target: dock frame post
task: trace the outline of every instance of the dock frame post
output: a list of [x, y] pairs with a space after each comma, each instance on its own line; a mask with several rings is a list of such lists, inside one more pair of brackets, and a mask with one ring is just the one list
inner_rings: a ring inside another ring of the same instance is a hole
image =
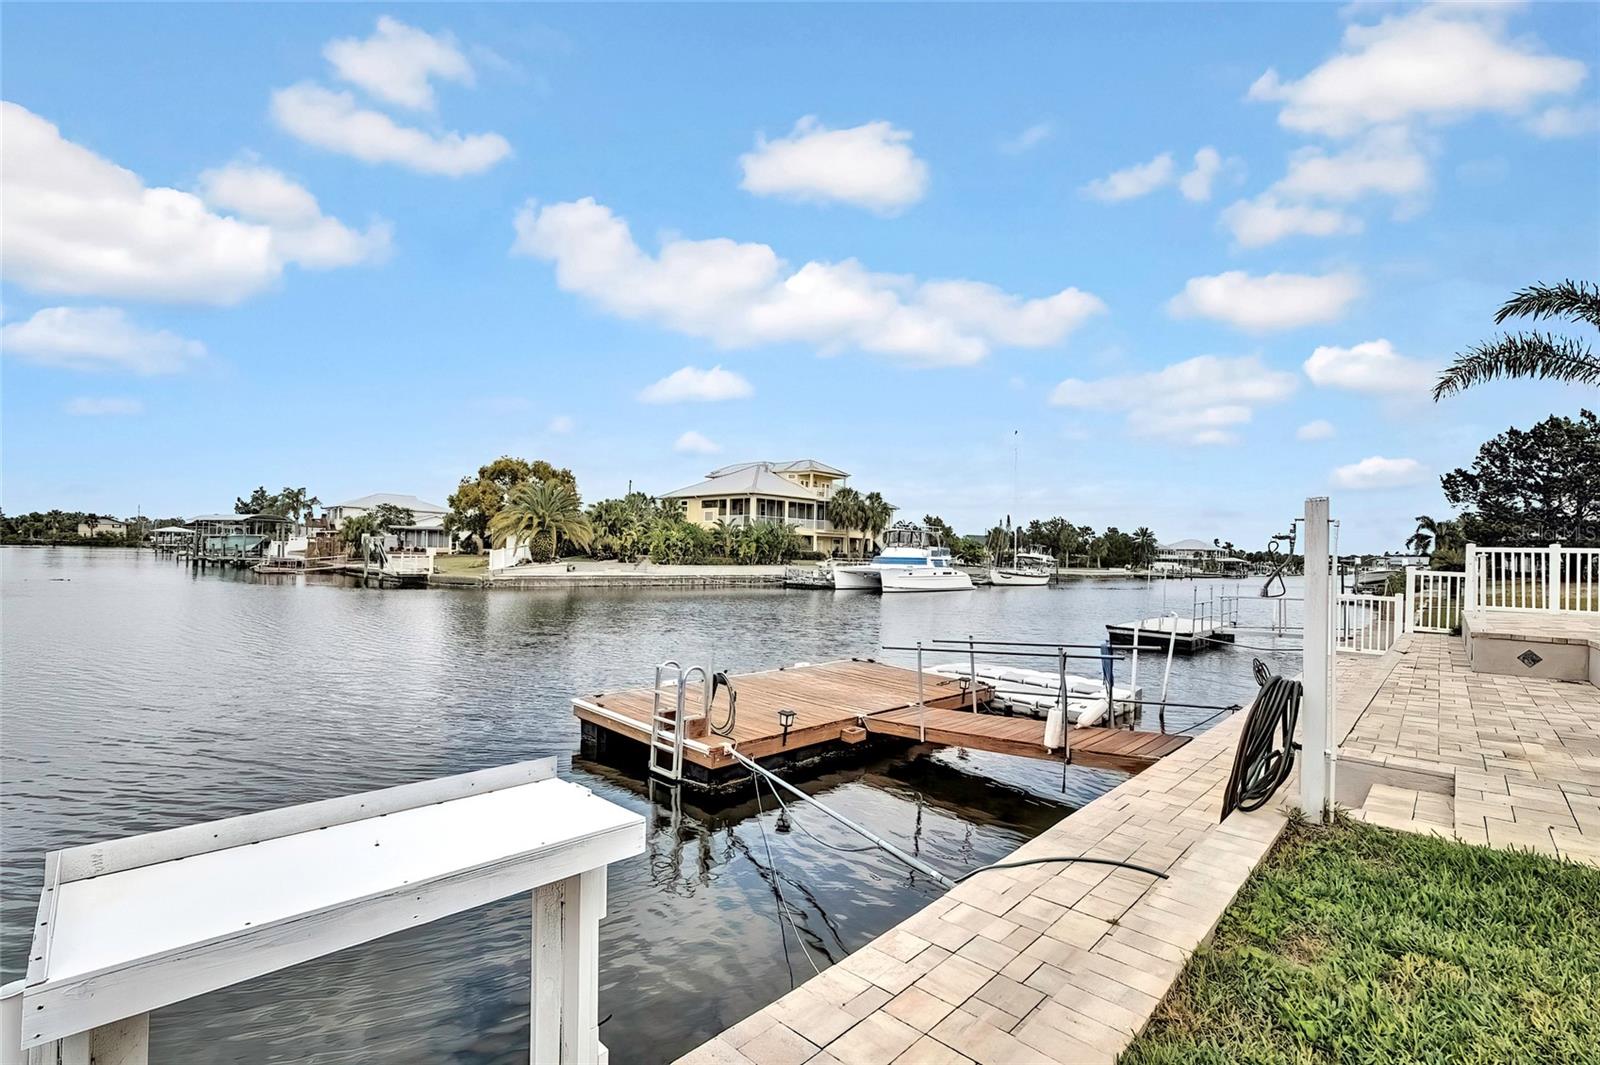
[[596, 1063], [603, 1056], [598, 1039], [598, 925], [606, 910], [606, 870], [603, 866], [539, 887], [533, 891], [532, 986], [530, 1017], [530, 1060], [535, 1062]]
[[1334, 715], [1330, 699], [1330, 658], [1329, 643], [1331, 603], [1329, 537], [1329, 498], [1314, 497], [1306, 499], [1304, 516], [1306, 525], [1305, 560], [1303, 683], [1300, 777], [1302, 811], [1314, 823], [1326, 823], [1330, 815], [1333, 790]]

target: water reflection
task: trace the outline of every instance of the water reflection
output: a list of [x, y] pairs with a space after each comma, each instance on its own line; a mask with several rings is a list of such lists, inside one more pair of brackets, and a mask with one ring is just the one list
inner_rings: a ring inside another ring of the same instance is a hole
[[[147, 554], [79, 549], [0, 549], [0, 717], [5, 847], [0, 859], [0, 964], [7, 980], [21, 974], [46, 850], [547, 755], [559, 756], [564, 774], [647, 816], [648, 852], [611, 869], [601, 968], [602, 1035], [619, 1063], [667, 1061], [767, 1003], [819, 966], [850, 952], [938, 895], [939, 889], [878, 851], [848, 851], [862, 842], [814, 811], [794, 807], [794, 830], [780, 833], [770, 798], [708, 808], [609, 767], [571, 758], [579, 743], [570, 695], [648, 682], [653, 663], [668, 657], [737, 671], [856, 655], [910, 661], [877, 648], [945, 635], [1098, 642], [1107, 623], [1189, 604], [1190, 586], [1119, 582], [903, 597], [769, 591], [553, 593], [359, 589], [323, 579], [193, 571]], [[152, 1059], [166, 1063], [522, 1062], [527, 1058], [529, 903], [512, 899], [174, 1007], [154, 1017]], [[1107, 771], [1062, 770], [1045, 762], [951, 751], [841, 768], [804, 784], [842, 812], [941, 869], [960, 870], [997, 859], [1122, 778]], [[1249, 694], [1249, 651], [1224, 650], [1177, 663], [1172, 699], [1222, 703]], [[1173, 710], [1174, 728], [1207, 713]]]

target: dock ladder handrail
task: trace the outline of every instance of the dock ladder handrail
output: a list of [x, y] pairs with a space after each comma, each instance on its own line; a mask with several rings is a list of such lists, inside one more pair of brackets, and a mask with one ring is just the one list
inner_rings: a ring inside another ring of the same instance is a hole
[[[675, 782], [682, 778], [686, 672], [676, 660], [666, 660], [655, 667], [650, 732], [649, 770]], [[662, 679], [669, 669], [675, 674], [672, 680], [675, 691], [674, 706], [664, 714], [662, 704]], [[663, 765], [662, 753], [670, 759]]]

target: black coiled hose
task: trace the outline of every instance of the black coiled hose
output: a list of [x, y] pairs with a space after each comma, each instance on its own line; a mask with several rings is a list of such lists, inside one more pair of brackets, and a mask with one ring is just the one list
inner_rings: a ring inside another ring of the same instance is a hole
[[1302, 694], [1302, 684], [1271, 673], [1259, 659], [1252, 668], [1261, 688], [1245, 720], [1225, 794], [1221, 821], [1236, 809], [1249, 812], [1264, 806], [1290, 775], [1299, 745], [1293, 740]]

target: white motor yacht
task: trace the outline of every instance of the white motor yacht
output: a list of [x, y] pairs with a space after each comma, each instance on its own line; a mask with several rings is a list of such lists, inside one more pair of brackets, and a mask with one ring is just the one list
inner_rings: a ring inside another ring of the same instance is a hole
[[882, 551], [869, 563], [834, 567], [835, 588], [839, 590], [875, 590], [885, 592], [906, 592], [968, 590], [972, 588], [971, 576], [953, 567], [949, 548], [934, 545], [929, 533], [917, 527], [899, 527], [887, 530]]

